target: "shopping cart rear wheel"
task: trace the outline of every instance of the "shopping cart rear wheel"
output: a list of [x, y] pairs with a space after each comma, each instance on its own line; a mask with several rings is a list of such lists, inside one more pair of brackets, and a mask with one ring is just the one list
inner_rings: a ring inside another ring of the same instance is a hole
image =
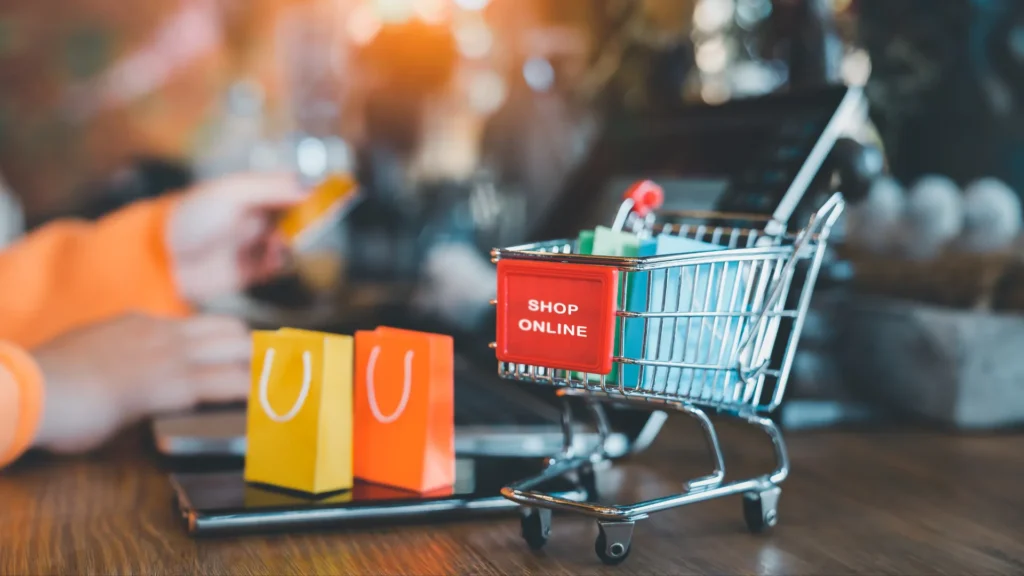
[[544, 547], [550, 535], [552, 511], [548, 509], [525, 508], [521, 517], [521, 532], [523, 538], [532, 550], [539, 550]]
[[744, 493], [743, 504], [744, 517], [748, 528], [752, 533], [759, 533], [768, 528], [774, 527], [777, 522], [777, 506], [781, 488], [776, 486], [757, 492]]
[[612, 566], [620, 564], [627, 559], [631, 551], [631, 537], [633, 522], [618, 522], [616, 523], [598, 523], [599, 533], [595, 543], [595, 551], [600, 560], [606, 565]]

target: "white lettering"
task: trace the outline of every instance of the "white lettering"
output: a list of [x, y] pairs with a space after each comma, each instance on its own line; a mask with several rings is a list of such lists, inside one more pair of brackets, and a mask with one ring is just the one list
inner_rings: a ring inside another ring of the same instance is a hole
[[520, 330], [527, 332], [532, 332], [546, 334], [570, 336], [585, 338], [587, 337], [587, 327], [582, 325], [577, 325], [561, 323], [553, 323], [549, 321], [531, 320], [523, 318], [518, 321], [518, 326]]
[[552, 312], [561, 315], [571, 315], [579, 310], [579, 306], [574, 304], [570, 304], [559, 302], [540, 301], [532, 299], [528, 301], [528, 309], [533, 312]]
[[[587, 338], [588, 326], [535, 319], [522, 318], [517, 321], [517, 326], [521, 331], [545, 334], [560, 335], [582, 338]], [[580, 310], [579, 305], [567, 303], [533, 299], [529, 299], [526, 306], [530, 312], [537, 312], [552, 313], [562, 316], [566, 315], [570, 316]]]

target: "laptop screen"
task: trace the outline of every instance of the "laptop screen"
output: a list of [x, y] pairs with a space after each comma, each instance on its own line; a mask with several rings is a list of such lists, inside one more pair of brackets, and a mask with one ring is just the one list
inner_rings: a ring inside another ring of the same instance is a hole
[[775, 95], [739, 100], [717, 106], [696, 105], [684, 108], [669, 116], [619, 118], [609, 123], [588, 160], [571, 180], [549, 224], [543, 232], [552, 237], [571, 236], [575, 229], [611, 223], [627, 187], [638, 179], [652, 179], [664, 187], [666, 195], [665, 210], [719, 210], [772, 215], [805, 164], [824, 160], [810, 155], [825, 134], [849, 91], [843, 86], [799, 94]]

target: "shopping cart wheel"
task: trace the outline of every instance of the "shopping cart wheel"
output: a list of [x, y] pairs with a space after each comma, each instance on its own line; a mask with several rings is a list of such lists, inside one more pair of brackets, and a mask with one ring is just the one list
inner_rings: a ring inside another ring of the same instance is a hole
[[598, 522], [599, 534], [595, 543], [595, 552], [605, 565], [616, 565], [625, 561], [629, 556], [631, 549], [631, 539], [634, 526], [634, 521], [626, 522]]
[[548, 509], [525, 508], [521, 517], [521, 532], [523, 538], [532, 550], [539, 550], [544, 547], [550, 535], [551, 525], [552, 511]]
[[776, 525], [777, 521], [777, 506], [781, 490], [777, 485], [768, 489], [757, 492], [744, 493], [743, 506], [744, 516], [748, 529], [753, 533], [759, 533]]

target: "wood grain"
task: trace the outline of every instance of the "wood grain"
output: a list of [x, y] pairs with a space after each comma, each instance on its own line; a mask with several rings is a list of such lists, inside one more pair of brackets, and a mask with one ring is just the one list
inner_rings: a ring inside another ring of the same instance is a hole
[[[1019, 487], [1024, 474], [1024, 435], [959, 436], [917, 431], [813, 432], [788, 435], [794, 471], [783, 487], [778, 527], [758, 537], [746, 532], [738, 496], [659, 513], [637, 524], [630, 559], [615, 569], [600, 565], [592, 550], [597, 527], [589, 519], [557, 515], [551, 540], [543, 552], [531, 553], [520, 539], [516, 518], [363, 530], [196, 540], [187, 537], [175, 514], [165, 474], [147, 454], [142, 434], [134, 434], [94, 456], [68, 459], [32, 457], [0, 475], [0, 574], [525, 574], [1024, 574], [1024, 493]], [[602, 491], [621, 501], [659, 496], [679, 490], [682, 480], [705, 473], [710, 465], [695, 424], [682, 417], [672, 419], [650, 451], [600, 473]], [[738, 477], [766, 471], [771, 463], [767, 442], [742, 426], [722, 422], [728, 476]]]

